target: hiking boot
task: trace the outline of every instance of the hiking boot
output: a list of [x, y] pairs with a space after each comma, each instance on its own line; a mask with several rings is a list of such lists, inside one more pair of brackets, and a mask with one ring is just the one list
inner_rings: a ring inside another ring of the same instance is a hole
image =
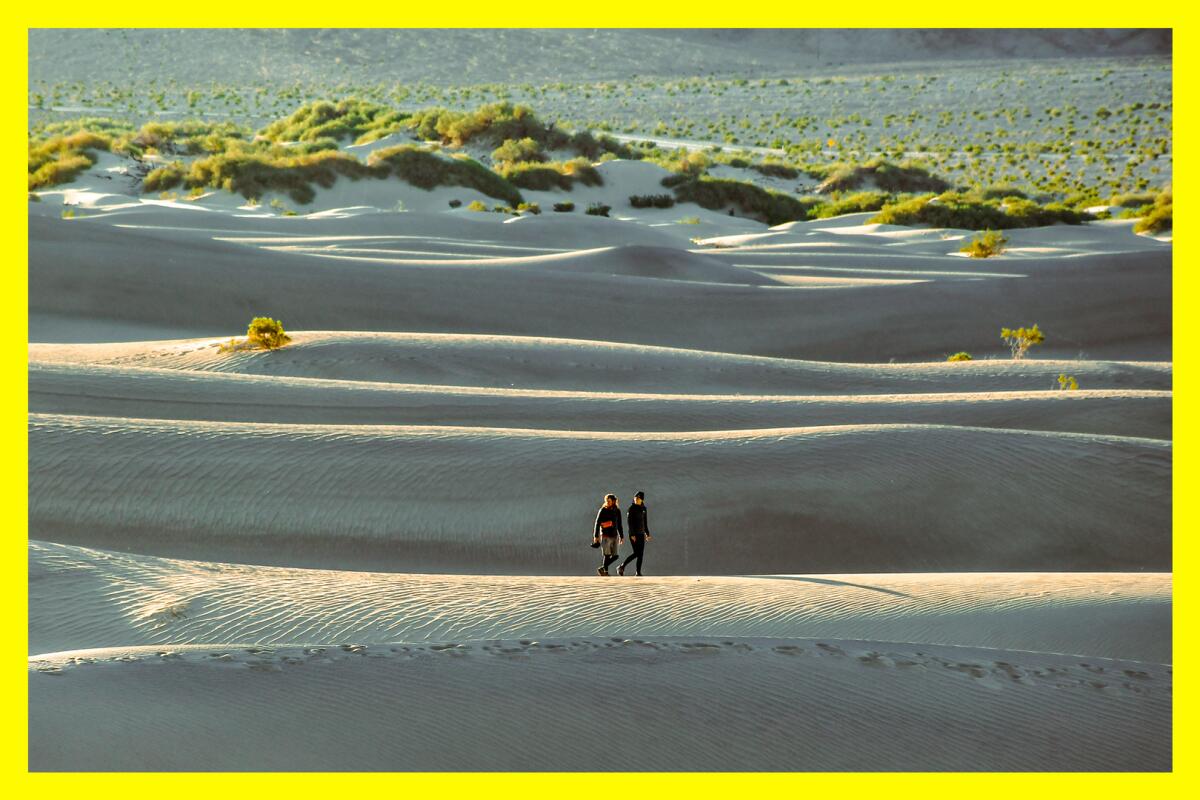
[[625, 572], [625, 565], [623, 564], [618, 567], [618, 575], [620, 576], [624, 576]]

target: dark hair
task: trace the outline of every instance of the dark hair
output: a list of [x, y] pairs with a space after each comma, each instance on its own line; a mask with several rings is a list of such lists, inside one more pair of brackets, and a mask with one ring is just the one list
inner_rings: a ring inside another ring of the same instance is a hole
[[616, 496], [616, 495], [609, 493], [611, 494], [606, 494], [604, 500], [606, 503], [609, 499], [613, 499], [614, 503], [619, 499]]

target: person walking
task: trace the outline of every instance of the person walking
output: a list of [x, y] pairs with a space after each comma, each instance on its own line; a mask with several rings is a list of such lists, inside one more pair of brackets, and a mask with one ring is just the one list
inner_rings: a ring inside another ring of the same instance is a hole
[[600, 543], [604, 559], [603, 564], [596, 570], [600, 576], [609, 576], [608, 568], [618, 557], [619, 544], [624, 542], [624, 533], [622, 524], [621, 513], [616, 495], [606, 494], [604, 501], [604, 505], [600, 508], [595, 521], [593, 543]]
[[635, 494], [633, 502], [628, 510], [628, 525], [629, 539], [633, 551], [618, 568], [618, 575], [624, 576], [626, 567], [636, 559], [636, 576], [642, 576], [642, 567], [645, 542], [651, 538], [648, 528], [647, 511], [644, 501], [644, 491], [639, 491]]

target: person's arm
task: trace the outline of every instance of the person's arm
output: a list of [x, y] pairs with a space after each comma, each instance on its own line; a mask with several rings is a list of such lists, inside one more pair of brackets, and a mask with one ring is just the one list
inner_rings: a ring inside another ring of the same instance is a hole
[[642, 510], [643, 520], [643, 528], [645, 535], [647, 539], [651, 538], [651, 537], [648, 525], [648, 511], [644, 505]]
[[616, 521], [616, 526], [617, 530], [620, 540], [624, 540], [624, 534], [622, 520], [622, 516], [619, 507], [615, 515]]
[[595, 522], [593, 538], [597, 538], [600, 536], [601, 528], [600, 527], [601, 517], [603, 513], [603, 506], [598, 512]]

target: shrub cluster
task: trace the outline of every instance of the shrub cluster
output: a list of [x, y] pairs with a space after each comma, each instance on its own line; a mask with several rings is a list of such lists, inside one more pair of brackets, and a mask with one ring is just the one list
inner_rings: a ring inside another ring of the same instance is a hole
[[327, 101], [317, 101], [301, 107], [288, 117], [266, 126], [260, 133], [263, 138], [275, 142], [311, 142], [323, 139], [338, 140], [352, 136], [357, 144], [361, 144], [376, 140], [401, 129], [408, 119], [407, 115], [378, 104], [355, 98], [347, 98], [334, 103]]
[[577, 182], [589, 187], [603, 185], [603, 179], [598, 170], [583, 157], [563, 162], [523, 162], [503, 164], [498, 170], [499, 174], [514, 186], [533, 191], [550, 191], [555, 190], [570, 191]]
[[703, 176], [674, 186], [677, 202], [694, 202], [708, 210], [720, 210], [734, 205], [745, 214], [761, 220], [772, 226], [790, 221], [807, 219], [809, 206], [789, 195], [764, 189], [754, 184], [735, 180], [719, 179]]
[[572, 212], [576, 205], [572, 202], [566, 201], [568, 202], [557, 202], [553, 204], [553, 210], [556, 212]]
[[986, 258], [997, 255], [1003, 252], [1008, 240], [996, 230], [985, 230], [960, 248], [960, 252], [966, 253], [972, 258]]
[[512, 207], [524, 202], [521, 194], [509, 181], [474, 160], [465, 157], [445, 158], [434, 152], [412, 145], [399, 145], [394, 147], [377, 150], [368, 158], [368, 168], [382, 171], [383, 175], [393, 174], [418, 187], [428, 190], [440, 185], [444, 186], [455, 185], [475, 189], [485, 195], [506, 201]]
[[835, 167], [817, 189], [819, 193], [859, 189], [869, 181], [873, 181], [875, 188], [892, 193], [943, 192], [951, 188], [949, 183], [940, 177], [933, 175], [925, 168], [909, 161], [903, 162], [899, 165], [877, 158], [860, 165], [842, 165]]
[[654, 195], [631, 195], [629, 198], [630, 205], [635, 208], [669, 208], [675, 206], [675, 198], [669, 194], [656, 194]]
[[1154, 204], [1147, 214], [1134, 225], [1134, 231], [1138, 233], [1145, 233], [1157, 234], [1172, 229], [1173, 200], [1173, 190], [1167, 189], [1158, 195], [1155, 199]]
[[608, 217], [611, 210], [610, 206], [600, 203], [593, 203], [588, 206], [585, 213], [591, 215]]
[[1094, 217], [1061, 204], [1054, 203], [1042, 206], [1031, 200], [1013, 197], [1000, 201], [993, 199], [985, 200], [977, 194], [964, 194], [956, 192], [946, 192], [938, 196], [926, 195], [902, 199], [884, 206], [870, 222], [901, 225], [919, 225], [976, 230], [992, 229], [997, 230], [1043, 226], [1061, 223], [1077, 225]]
[[107, 136], [89, 131], [79, 131], [68, 135], [56, 135], [44, 140], [30, 142], [28, 149], [28, 189], [33, 190], [71, 182], [83, 171], [95, 163], [94, 151], [109, 151], [113, 141]]

